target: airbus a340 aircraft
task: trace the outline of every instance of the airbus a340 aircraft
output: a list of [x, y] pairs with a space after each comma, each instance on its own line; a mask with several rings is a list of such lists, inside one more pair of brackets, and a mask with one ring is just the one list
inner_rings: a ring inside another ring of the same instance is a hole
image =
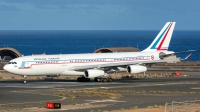
[[[112, 78], [107, 77], [107, 73], [114, 72], [119, 72], [126, 71], [131, 74], [143, 72], [147, 71], [147, 67], [143, 65], [161, 62], [165, 62], [178, 61], [176, 60], [163, 60], [164, 57], [175, 53], [172, 51], [168, 51], [169, 44], [171, 39], [175, 24], [175, 22], [167, 22], [163, 28], [156, 37], [149, 47], [144, 50], [140, 52], [128, 52], [116, 53], [118, 52], [112, 53], [102, 53], [80, 54], [68, 54], [48, 55], [26, 56], [13, 59], [4, 66], [4, 70], [14, 74], [24, 76], [24, 83], [26, 83], [26, 76], [40, 76], [44, 75], [49, 76], [72, 75], [78, 75], [77, 81], [82, 82], [89, 82], [90, 78], [94, 78], [94, 82], [113, 82]], [[104, 75], [104, 78], [100, 77]]]

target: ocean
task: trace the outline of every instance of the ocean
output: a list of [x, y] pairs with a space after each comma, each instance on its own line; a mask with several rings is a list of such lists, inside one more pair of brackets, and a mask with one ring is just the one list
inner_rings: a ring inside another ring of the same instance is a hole
[[[84, 30], [66, 30], [68, 31], [62, 30], [34, 30], [13, 30], [15, 31], [9, 30], [10, 31], [4, 30], [0, 30], [0, 47], [11, 47], [17, 49], [21, 54], [25, 55], [40, 54], [44, 53], [49, 54], [62, 54], [85, 53], [91, 53], [100, 48], [105, 47], [103, 48], [112, 47], [137, 47], [142, 50], [149, 46], [160, 31], [149, 30], [145, 31], [139, 30], [138, 31], [134, 30], [119, 30], [121, 31], [113, 30], [94, 30], [90, 31]], [[200, 61], [200, 31], [183, 31], [175, 30], [173, 34], [169, 48], [170, 51], [174, 51], [176, 52], [194, 49], [197, 49], [197, 51], [192, 53], [192, 55], [188, 61]], [[184, 53], [182, 54], [177, 54], [178, 56], [183, 58], [190, 53]]]

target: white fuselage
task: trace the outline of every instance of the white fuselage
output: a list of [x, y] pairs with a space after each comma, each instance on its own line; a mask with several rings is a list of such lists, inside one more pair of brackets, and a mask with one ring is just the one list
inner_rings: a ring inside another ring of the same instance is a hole
[[[100, 53], [80, 54], [68, 54], [62, 55], [64, 54], [58, 55], [44, 55], [30, 56], [26, 56], [14, 59], [4, 66], [4, 69], [12, 73], [19, 75], [84, 75], [84, 71], [79, 71], [73, 70], [70, 68], [76, 67], [87, 66], [91, 65], [108, 64], [112, 63], [113, 64], [118, 63], [131, 62], [140, 61], [140, 62], [152, 60], [160, 60], [159, 55], [160, 52], [128, 52], [124, 53]], [[9, 70], [6, 69], [9, 68]]]
[[150, 45], [150, 46], [141, 52], [133, 52], [111, 53], [99, 53], [81, 54], [77, 54], [55, 55], [46, 55], [30, 56], [26, 56], [14, 59], [4, 66], [4, 70], [5, 70], [12, 73], [20, 75], [53, 75], [83, 75], [87, 77], [86, 78], [103, 76], [104, 74], [109, 73], [112, 71], [123, 71], [127, 70], [130, 73], [134, 73], [145, 72], [148, 68], [140, 65], [143, 64], [162, 62], [167, 62], [172, 60], [162, 60], [162, 57], [166, 57], [164, 56], [175, 53], [173, 52], [168, 51], [169, 45], [171, 39], [175, 24], [175, 22], [167, 22], [159, 33]]

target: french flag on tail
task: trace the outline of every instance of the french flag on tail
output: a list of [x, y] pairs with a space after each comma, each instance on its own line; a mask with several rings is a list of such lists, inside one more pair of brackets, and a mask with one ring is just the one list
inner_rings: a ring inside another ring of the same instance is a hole
[[168, 49], [171, 39], [173, 31], [175, 26], [175, 22], [167, 22], [165, 25], [156, 37], [149, 47], [142, 51], [143, 52], [160, 51], [158, 52], [168, 51]]

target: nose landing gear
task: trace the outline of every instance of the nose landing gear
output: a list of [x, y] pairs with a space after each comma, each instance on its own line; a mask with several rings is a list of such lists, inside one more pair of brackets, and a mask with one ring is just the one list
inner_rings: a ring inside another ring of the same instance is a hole
[[24, 81], [23, 82], [25, 85], [27, 82], [26, 83], [27, 77], [25, 74], [23, 77]]

